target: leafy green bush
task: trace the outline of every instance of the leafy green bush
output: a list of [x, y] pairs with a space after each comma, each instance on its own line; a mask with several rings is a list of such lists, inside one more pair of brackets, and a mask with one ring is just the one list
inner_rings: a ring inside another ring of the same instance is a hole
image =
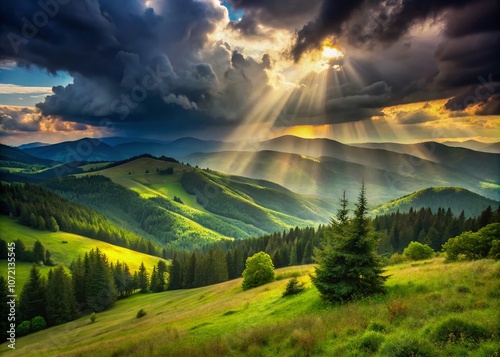
[[16, 329], [17, 335], [18, 337], [24, 336], [30, 333], [31, 322], [27, 320], [22, 322], [17, 326], [17, 331]]
[[367, 332], [366, 332], [360, 337], [359, 344], [359, 349], [369, 352], [373, 353], [377, 352], [381, 345], [384, 341], [385, 340], [385, 336], [379, 332], [371, 331]]
[[380, 348], [380, 356], [389, 357], [407, 357], [411, 356], [420, 357], [431, 357], [436, 356], [436, 352], [429, 342], [415, 336], [407, 335], [395, 335], [387, 338]]
[[137, 313], [136, 316], [136, 318], [140, 318], [146, 315], [147, 314], [144, 309], [141, 308]]
[[36, 332], [45, 329], [47, 325], [45, 319], [41, 316], [35, 316], [31, 321], [31, 325], [30, 330], [32, 332]]
[[305, 289], [304, 287], [304, 283], [299, 283], [299, 282], [296, 277], [293, 277], [293, 278], [289, 280], [286, 286], [285, 290], [282, 295], [283, 297], [300, 293], [301, 292]]
[[468, 260], [472, 260], [485, 258], [489, 256], [496, 259], [500, 250], [496, 242], [500, 234], [500, 223], [493, 223], [495, 224], [490, 224], [476, 232], [475, 233], [471, 231], [465, 232], [456, 237], [449, 239], [443, 246], [449, 260], [456, 260], [462, 257]]
[[404, 249], [403, 254], [403, 256], [405, 256], [412, 260], [420, 260], [427, 259], [431, 258], [434, 252], [434, 251], [429, 245], [420, 243], [415, 241], [413, 241], [409, 243], [409, 245]]
[[392, 254], [388, 262], [388, 265], [394, 265], [403, 263], [409, 260], [408, 259], [406, 256], [405, 256], [401, 254], [396, 252], [397, 253]]
[[90, 316], [89, 318], [92, 324], [93, 323], [94, 323], [96, 319], [96, 314], [94, 311]]
[[251, 257], [247, 258], [246, 263], [246, 268], [243, 272], [243, 277], [244, 279], [242, 284], [243, 290], [245, 290], [259, 286], [274, 281], [275, 277], [275, 269], [271, 257], [266, 253], [262, 252], [258, 252]]
[[468, 322], [455, 317], [451, 317], [441, 322], [435, 327], [430, 336], [433, 341], [437, 343], [460, 343], [467, 342], [478, 343], [482, 340], [487, 339], [490, 335], [486, 328], [474, 322]]

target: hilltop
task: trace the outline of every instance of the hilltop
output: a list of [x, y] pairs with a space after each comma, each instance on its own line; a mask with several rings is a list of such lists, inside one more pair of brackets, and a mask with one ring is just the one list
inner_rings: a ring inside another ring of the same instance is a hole
[[465, 217], [474, 217], [479, 215], [483, 210], [489, 206], [495, 211], [500, 204], [500, 202], [489, 199], [465, 189], [457, 187], [434, 187], [415, 192], [382, 205], [371, 212], [375, 215], [379, 215], [383, 214], [394, 213], [399, 210], [401, 212], [408, 212], [411, 208], [417, 210], [430, 207], [433, 212], [436, 212], [438, 208], [445, 208], [449, 207], [455, 215], [459, 215], [463, 209]]

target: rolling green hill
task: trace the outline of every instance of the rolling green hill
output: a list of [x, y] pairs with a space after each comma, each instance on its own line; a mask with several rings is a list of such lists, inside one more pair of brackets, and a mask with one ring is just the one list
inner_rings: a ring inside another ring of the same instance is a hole
[[[139, 266], [143, 261], [150, 271], [160, 258], [138, 252], [101, 241], [70, 233], [62, 232], [53, 232], [41, 231], [26, 227], [19, 224], [5, 216], [0, 216], [0, 235], [5, 241], [9, 242], [21, 239], [25, 244], [27, 248], [31, 249], [36, 240], [40, 240], [44, 247], [50, 251], [56, 264], [62, 264], [68, 267], [72, 261], [80, 255], [83, 255], [92, 249], [98, 248], [105, 253], [111, 262], [115, 262], [119, 260], [128, 264], [132, 272], [138, 270]], [[21, 262], [16, 262], [16, 281], [17, 291], [19, 292], [29, 274], [31, 263]], [[0, 274], [7, 277], [7, 265], [5, 260], [0, 260]], [[50, 267], [42, 267], [41, 270], [45, 275], [50, 269]]]
[[394, 213], [398, 210], [401, 212], [408, 212], [412, 206], [415, 211], [421, 208], [426, 208], [430, 207], [433, 212], [436, 212], [438, 208], [445, 208], [449, 207], [456, 216], [463, 210], [466, 217], [473, 217], [477, 216], [486, 208], [490, 205], [494, 211], [500, 204], [499, 202], [486, 198], [462, 188], [454, 187], [433, 187], [415, 192], [411, 194], [397, 199], [382, 205], [375, 209], [372, 213], [378, 215]]
[[[319, 222], [327, 222], [334, 208], [330, 203], [316, 198], [308, 198], [294, 193], [274, 183], [233, 176], [224, 175], [216, 172], [202, 170], [178, 163], [161, 160], [150, 157], [141, 157], [109, 168], [77, 175], [79, 179], [69, 178], [47, 182], [43, 184], [64, 197], [87, 205], [139, 235], [155, 240], [163, 245], [169, 243], [182, 247], [190, 248], [222, 239], [233, 238], [246, 238], [282, 230], [297, 226], [309, 226]], [[96, 178], [105, 176], [111, 180], [106, 181]], [[172, 170], [169, 174], [164, 172], [168, 169]]]
[[[498, 300], [500, 263], [487, 260], [446, 264], [442, 257], [428, 261], [415, 262], [389, 267], [388, 292], [383, 296], [344, 305], [332, 305], [322, 302], [316, 289], [312, 287], [308, 274], [313, 272], [312, 266], [293, 267], [277, 270], [278, 275], [284, 278], [296, 275], [309, 288], [299, 295], [281, 298], [287, 280], [281, 280], [243, 292], [240, 279], [197, 289], [172, 291], [145, 295], [139, 294], [117, 302], [113, 308], [98, 314], [95, 323], [90, 323], [88, 316], [17, 339], [16, 350], [8, 351], [8, 355], [25, 357], [42, 355], [73, 356], [208, 356], [408, 356], [412, 355], [433, 356], [494, 356], [498, 351], [500, 325]], [[475, 322], [487, 331], [487, 338], [470, 343], [458, 337], [442, 343], [433, 341], [433, 334], [437, 327], [449, 318]], [[141, 308], [147, 312], [144, 317], [137, 319], [136, 314]], [[7, 353], [7, 347], [5, 343], [0, 348], [0, 353]]]

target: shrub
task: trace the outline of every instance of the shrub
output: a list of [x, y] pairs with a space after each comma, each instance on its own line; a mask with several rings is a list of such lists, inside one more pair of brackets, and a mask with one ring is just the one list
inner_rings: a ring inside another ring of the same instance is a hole
[[489, 258], [497, 260], [500, 260], [500, 240], [493, 240], [492, 242], [490, 251], [488, 255]]
[[494, 243], [500, 235], [500, 223], [493, 223], [495, 224], [490, 224], [476, 232], [475, 233], [471, 231], [465, 232], [458, 236], [450, 239], [443, 245], [443, 249], [446, 251], [448, 260], [456, 260], [462, 256], [468, 260], [472, 260], [485, 258], [489, 256], [496, 259], [498, 243]]
[[482, 340], [487, 339], [489, 336], [488, 330], [482, 326], [474, 322], [468, 322], [455, 317], [451, 317], [438, 324], [431, 333], [431, 338], [434, 342], [441, 343], [456, 343], [469, 342], [478, 343]]
[[304, 283], [299, 283], [298, 279], [294, 277], [293, 278], [289, 280], [286, 286], [285, 290], [282, 295], [283, 297], [300, 293], [301, 292], [305, 289], [304, 287]]
[[367, 330], [372, 331], [379, 332], [383, 332], [386, 330], [386, 326], [384, 324], [377, 322], [373, 322], [368, 325]]
[[412, 260], [420, 260], [427, 259], [431, 258], [434, 252], [434, 251], [429, 245], [420, 243], [419, 242], [411, 241], [408, 246], [404, 249], [403, 254], [405, 256]]
[[136, 316], [136, 318], [140, 318], [146, 315], [146, 314], [145, 310], [141, 308], [137, 313]]
[[30, 330], [31, 322], [27, 320], [22, 322], [17, 326], [16, 332], [19, 337], [29, 334]]
[[90, 316], [89, 318], [92, 324], [93, 323], [94, 323], [96, 319], [96, 314], [94, 311]]
[[244, 291], [245, 290], [266, 284], [275, 280], [275, 269], [271, 257], [266, 253], [262, 252], [258, 252], [251, 257], [247, 258], [246, 263], [246, 268], [243, 272], [243, 281], [242, 286]]
[[32, 332], [36, 332], [42, 330], [46, 328], [46, 323], [45, 319], [41, 316], [36, 316], [31, 320], [31, 324], [30, 331]]
[[371, 331], [364, 333], [361, 337], [359, 341], [359, 347], [360, 349], [365, 351], [374, 353], [377, 352], [381, 345], [384, 341], [385, 340], [385, 336], [379, 332]]
[[432, 357], [436, 355], [436, 352], [432, 346], [426, 341], [415, 336], [407, 335], [398, 335], [387, 338], [380, 348], [380, 355], [386, 357], [407, 357], [411, 356], [420, 357]]
[[396, 252], [397, 253], [392, 254], [388, 262], [388, 265], [394, 265], [403, 263], [407, 261], [408, 261], [408, 259], [407, 257]]
[[458, 287], [457, 285], [456, 291], [461, 294], [471, 293], [471, 289], [467, 286], [463, 285], [459, 285]]

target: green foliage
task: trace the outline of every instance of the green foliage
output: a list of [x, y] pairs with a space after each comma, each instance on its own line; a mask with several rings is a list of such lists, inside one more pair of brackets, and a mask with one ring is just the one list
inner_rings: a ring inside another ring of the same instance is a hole
[[33, 264], [28, 281], [25, 284], [20, 295], [19, 310], [23, 320], [30, 320], [37, 316], [46, 316], [46, 283], [45, 278], [41, 276], [39, 268], [34, 264]]
[[45, 319], [41, 316], [36, 316], [31, 320], [30, 331], [31, 332], [36, 332], [45, 329], [47, 326]]
[[26, 321], [23, 321], [18, 325], [17, 326], [16, 332], [17, 336], [21, 337], [29, 334], [30, 333], [30, 329], [31, 323], [29, 320], [24, 320]]
[[271, 257], [266, 253], [262, 252], [258, 252], [251, 257], [247, 258], [246, 263], [246, 267], [243, 273], [243, 281], [242, 286], [243, 290], [246, 290], [274, 281], [275, 277], [275, 269]]
[[437, 343], [478, 343], [483, 340], [488, 339], [491, 335], [487, 329], [475, 322], [462, 320], [462, 319], [451, 317], [437, 324], [431, 333], [430, 338]]
[[315, 269], [315, 275], [311, 277], [313, 283], [319, 291], [323, 299], [332, 302], [343, 302], [352, 300], [362, 297], [385, 292], [384, 283], [387, 278], [382, 276], [382, 265], [379, 257], [376, 253], [377, 240], [367, 215], [367, 203], [365, 195], [365, 190], [363, 184], [354, 213], [354, 218], [348, 219], [348, 202], [344, 194], [341, 200], [341, 207], [337, 213], [336, 220], [332, 220], [329, 233], [324, 239], [320, 248], [316, 250], [314, 259], [319, 264]]
[[147, 314], [145, 310], [141, 308], [137, 313], [136, 316], [136, 318], [140, 318], [146, 315]]
[[138, 277], [138, 288], [142, 291], [140, 292], [144, 293], [148, 292], [149, 284], [149, 275], [145, 266], [143, 262], [141, 262], [141, 264], [139, 268]]
[[405, 334], [400, 334], [398, 335], [388, 337], [382, 345], [380, 349], [380, 356], [389, 357], [408, 357], [412, 356], [419, 357], [432, 357], [436, 356], [436, 351], [428, 341], [413, 335]]
[[373, 322], [369, 324], [367, 328], [368, 331], [383, 332], [385, 332], [386, 328], [387, 327], [383, 324], [378, 322]]
[[434, 251], [429, 245], [420, 243], [418, 242], [413, 241], [403, 250], [403, 255], [407, 257], [411, 260], [422, 260], [431, 258], [434, 252]]
[[463, 256], [467, 260], [472, 260], [485, 258], [489, 256], [495, 257], [497, 255], [496, 251], [498, 243], [494, 243], [500, 235], [500, 223], [494, 223], [482, 228], [477, 232], [473, 232], [471, 231], [465, 232], [454, 238], [449, 239], [448, 242], [443, 245], [443, 249], [446, 253], [449, 260], [456, 260]]
[[408, 261], [408, 260], [407, 256], [404, 255], [396, 252], [392, 254], [387, 263], [389, 265], [394, 265], [403, 263]]
[[285, 290], [282, 294], [283, 297], [297, 294], [301, 292], [305, 289], [304, 287], [304, 283], [299, 283], [298, 279], [294, 276], [293, 278], [289, 280], [285, 288]]
[[[68, 201], [42, 187], [31, 184], [14, 184], [6, 185], [0, 183], [0, 191], [3, 195], [2, 200], [7, 202], [10, 212], [17, 212], [19, 216], [19, 223], [42, 230], [70, 232], [150, 254], [159, 254], [158, 250], [151, 242], [147, 243], [138, 236], [126, 230], [89, 208]], [[46, 182], [45, 185], [51, 188], [61, 189], [74, 183], [75, 177], [69, 179], [57, 180]], [[82, 200], [75, 199], [79, 204]], [[75, 190], [80, 187], [75, 185]], [[82, 193], [87, 192], [82, 189]]]
[[115, 303], [117, 296], [117, 292], [115, 287], [113, 274], [106, 255], [97, 248], [85, 254], [84, 260], [85, 272], [85, 301], [87, 308], [93, 311], [98, 312], [102, 311], [110, 307]]
[[73, 286], [73, 282], [70, 276], [66, 272], [63, 266], [61, 265], [49, 271], [47, 282], [46, 297], [47, 304], [46, 309], [46, 318], [49, 325], [58, 325], [73, 320], [77, 314], [77, 303], [75, 297]]
[[385, 337], [382, 333], [373, 331], [368, 331], [370, 332], [365, 332], [360, 338], [358, 344], [360, 350], [365, 351], [369, 353], [373, 353], [377, 352], [381, 345], [384, 341]]
[[93, 312], [90, 316], [89, 318], [92, 324], [93, 323], [96, 321], [97, 316], [95, 312]]

